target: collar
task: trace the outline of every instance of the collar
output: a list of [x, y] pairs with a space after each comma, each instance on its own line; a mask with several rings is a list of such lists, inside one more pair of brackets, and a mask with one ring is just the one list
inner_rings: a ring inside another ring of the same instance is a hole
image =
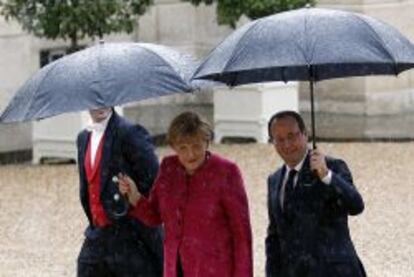
[[92, 120], [86, 128], [87, 131], [94, 132], [103, 133], [105, 130], [113, 113], [112, 111], [108, 114], [107, 118], [100, 122], [92, 122]]

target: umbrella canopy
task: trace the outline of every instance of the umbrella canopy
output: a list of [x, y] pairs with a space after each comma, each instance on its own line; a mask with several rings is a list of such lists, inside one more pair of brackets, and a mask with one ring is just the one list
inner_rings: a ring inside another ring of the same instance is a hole
[[360, 14], [336, 10], [313, 8], [303, 8], [266, 17], [253, 21], [235, 31], [213, 50], [201, 64], [196, 71], [193, 78], [220, 81], [232, 86], [258, 82], [273, 81], [306, 80], [310, 81], [312, 121], [312, 135], [315, 136], [313, 98], [313, 81], [342, 77], [387, 74], [397, 74], [414, 66], [414, 45], [394, 28], [376, 19]]
[[67, 112], [71, 112], [104, 107], [110, 107], [118, 105], [179, 92], [189, 92], [193, 89], [189, 81], [196, 66], [195, 60], [188, 55], [183, 54], [165, 46], [142, 43], [101, 43], [64, 57], [42, 68], [31, 77], [16, 93], [0, 117], [0, 122], [13, 122], [40, 119]]
[[314, 8], [303, 8], [266, 17], [250, 22], [234, 32], [213, 50], [201, 64], [195, 73], [194, 77], [224, 82], [229, 85], [236, 85], [267, 81], [312, 80], [316, 81], [333, 78], [351, 76], [359, 76], [375, 74], [397, 74], [414, 66], [414, 45], [394, 28], [376, 19], [360, 14], [344, 11]]

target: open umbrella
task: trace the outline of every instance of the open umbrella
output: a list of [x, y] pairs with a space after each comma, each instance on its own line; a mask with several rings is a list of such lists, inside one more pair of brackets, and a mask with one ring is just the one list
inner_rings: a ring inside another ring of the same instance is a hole
[[134, 101], [181, 92], [189, 92], [193, 90], [189, 81], [197, 63], [188, 55], [183, 54], [165, 46], [142, 43], [129, 43], [101, 43], [64, 57], [40, 69], [18, 90], [0, 117], [0, 122], [13, 122], [40, 119], [67, 112], [71, 112], [103, 107], [110, 107]]
[[341, 77], [386, 74], [397, 74], [414, 66], [414, 45], [394, 28], [373, 18], [360, 14], [336, 10], [313, 8], [303, 8], [266, 17], [253, 21], [236, 30], [212, 51], [201, 64], [196, 71], [193, 78], [220, 81], [232, 86], [258, 82], [273, 81], [305, 80], [310, 82], [312, 128], [313, 145], [315, 149], [315, 131], [313, 86], [315, 81]]

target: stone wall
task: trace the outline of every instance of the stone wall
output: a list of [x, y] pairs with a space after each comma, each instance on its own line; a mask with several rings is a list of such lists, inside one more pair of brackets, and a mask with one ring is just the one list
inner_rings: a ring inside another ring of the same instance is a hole
[[[31, 65], [33, 62], [30, 49], [31, 46], [29, 37], [23, 33], [17, 24], [10, 24], [5, 22], [4, 18], [0, 17], [0, 48], [2, 52], [0, 56], [0, 74], [1, 78], [0, 87], [0, 110], [3, 110], [18, 86], [23, 83], [25, 79], [32, 71]], [[26, 153], [23, 155], [27, 156], [27, 152], [30, 152], [31, 144], [31, 124], [12, 124], [8, 125], [0, 125], [0, 152], [5, 154], [3, 159], [0, 158], [0, 161], [5, 160], [12, 161], [21, 159], [11, 156], [12, 152]]]

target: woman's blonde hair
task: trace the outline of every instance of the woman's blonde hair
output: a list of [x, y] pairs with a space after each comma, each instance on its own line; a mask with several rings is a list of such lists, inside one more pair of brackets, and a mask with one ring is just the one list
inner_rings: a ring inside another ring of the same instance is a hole
[[169, 145], [173, 145], [186, 138], [198, 136], [202, 139], [204, 139], [208, 142], [210, 142], [212, 138], [212, 129], [210, 125], [200, 117], [197, 113], [188, 111], [180, 114], [173, 119], [169, 127], [167, 135], [167, 141]]

